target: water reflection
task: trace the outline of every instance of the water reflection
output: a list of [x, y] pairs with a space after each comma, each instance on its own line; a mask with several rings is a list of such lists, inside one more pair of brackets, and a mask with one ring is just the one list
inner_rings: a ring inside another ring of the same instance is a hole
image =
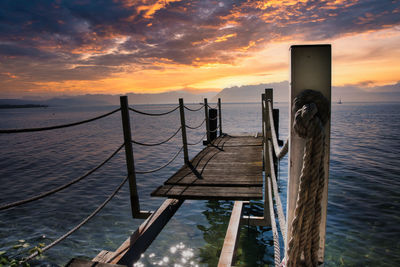
[[[200, 266], [195, 262], [194, 256], [195, 256], [194, 252], [192, 248], [189, 248], [182, 242], [171, 246], [167, 253], [160, 253], [158, 256], [154, 253], [146, 254], [142, 254], [140, 260], [134, 265], [139, 267], [150, 266], [172, 266], [176, 267], [191, 266], [196, 267]], [[170, 253], [169, 257], [164, 255]]]

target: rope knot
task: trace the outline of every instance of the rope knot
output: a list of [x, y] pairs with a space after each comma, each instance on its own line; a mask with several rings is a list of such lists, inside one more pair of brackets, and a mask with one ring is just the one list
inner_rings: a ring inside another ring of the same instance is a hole
[[313, 127], [316, 122], [315, 114], [316, 115], [318, 111], [318, 110], [315, 104], [311, 103], [312, 104], [307, 104], [303, 105], [303, 107], [296, 112], [295, 117], [294, 124], [293, 126], [295, 131], [299, 136], [303, 138], [312, 137], [314, 134]]
[[318, 130], [321, 130], [323, 126], [327, 121], [329, 117], [329, 107], [330, 105], [328, 100], [319, 92], [311, 90], [304, 90], [294, 99], [293, 110], [295, 113], [295, 118], [294, 122], [293, 127], [295, 131], [300, 137], [305, 138], [311, 138], [316, 135]]

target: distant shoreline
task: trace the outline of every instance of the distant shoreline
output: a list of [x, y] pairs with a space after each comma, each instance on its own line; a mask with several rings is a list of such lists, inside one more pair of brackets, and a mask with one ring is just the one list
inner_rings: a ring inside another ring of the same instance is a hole
[[46, 108], [49, 106], [47, 105], [31, 104], [23, 104], [19, 105], [11, 104], [2, 104], [1, 106], [0, 104], [0, 109], [8, 109], [25, 108]]

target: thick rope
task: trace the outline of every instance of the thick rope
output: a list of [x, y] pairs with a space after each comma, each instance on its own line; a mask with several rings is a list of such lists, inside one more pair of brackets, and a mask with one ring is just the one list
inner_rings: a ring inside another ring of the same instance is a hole
[[193, 128], [193, 126], [185, 125], [186, 127], [193, 130], [196, 129], [200, 128], [205, 122], [206, 120], [205, 118], [198, 126], [194, 126]]
[[89, 171], [83, 175], [65, 184], [53, 189], [38, 195], [22, 200], [0, 206], [0, 210], [3, 210], [11, 208], [25, 204], [45, 197], [51, 195], [64, 189], [80, 181], [88, 176], [100, 168], [104, 165], [120, 151], [124, 145], [123, 143], [119, 148], [114, 151], [110, 156], [97, 166]]
[[[288, 245], [287, 262], [287, 267], [293, 267], [301, 265], [310, 266], [318, 266], [319, 234], [319, 227], [321, 219], [321, 202], [323, 190], [325, 185], [324, 165], [324, 148], [325, 136], [323, 127], [329, 118], [329, 102], [321, 93], [310, 90], [305, 90], [295, 98], [293, 108], [295, 115], [293, 127], [296, 133], [301, 137], [306, 139], [306, 144], [304, 149], [303, 164], [299, 180], [299, 187], [294, 217], [292, 223], [291, 238]], [[304, 262], [300, 262], [303, 255]]]
[[168, 142], [169, 141], [178, 134], [178, 133], [181, 129], [181, 127], [179, 127], [175, 133], [165, 140], [157, 143], [143, 143], [135, 140], [131, 140], [132, 143], [143, 146], [156, 146], [161, 145]]
[[204, 104], [202, 104], [199, 108], [195, 109], [192, 109], [188, 107], [185, 105], [184, 108], [190, 111], [195, 112], [201, 110], [204, 106]]
[[78, 125], [94, 121], [108, 116], [119, 111], [121, 109], [119, 108], [117, 109], [102, 115], [89, 119], [77, 122], [66, 124], [53, 126], [37, 128], [14, 129], [8, 129], [0, 130], [0, 134], [3, 133], [7, 133], [5, 134], [12, 133], [16, 133], [31, 132], [44, 131], [57, 129], [69, 127]]
[[268, 141], [269, 154], [271, 179], [272, 181], [272, 186], [274, 194], [275, 202], [276, 203], [278, 219], [281, 232], [284, 242], [286, 242], [286, 223], [285, 216], [283, 212], [283, 209], [281, 201], [278, 190], [277, 181], [275, 173], [274, 163], [273, 161], [272, 146], [271, 141]]
[[288, 141], [286, 140], [282, 148], [279, 148], [278, 142], [276, 134], [275, 126], [273, 116], [272, 105], [270, 101], [268, 101], [269, 115], [269, 121], [271, 132], [272, 137], [272, 141], [274, 149], [275, 156], [279, 159], [283, 158], [287, 153], [288, 151]]
[[183, 149], [183, 145], [176, 154], [165, 164], [155, 169], [144, 171], [134, 171], [138, 174], [147, 174], [151, 173], [156, 172], [166, 167], [174, 161]]
[[[129, 177], [127, 176], [113, 192], [110, 196], [87, 217], [80, 223], [73, 228], [65, 234], [42, 249], [42, 252], [44, 252], [58, 244], [58, 243], [62, 241], [72, 234], [80, 228], [101, 211], [112, 199], [118, 192], [126, 182], [127, 181]], [[39, 255], [38, 252], [34, 252], [29, 256], [25, 259], [20, 262], [20, 264], [27, 262]]]
[[279, 160], [283, 158], [288, 152], [288, 139], [287, 139], [284, 144], [281, 148], [278, 155], [276, 155], [277, 159]]
[[169, 114], [173, 112], [179, 108], [179, 106], [176, 107], [166, 112], [160, 113], [149, 113], [137, 110], [131, 107], [129, 107], [129, 111], [130, 110], [137, 113], [144, 115], [151, 116], [161, 116]]
[[271, 177], [268, 177], [268, 191], [269, 201], [270, 219], [273, 236], [274, 248], [274, 260], [275, 266], [279, 266], [281, 261], [280, 258], [280, 252], [279, 237], [276, 225], [274, 210], [272, 199], [271, 184]]

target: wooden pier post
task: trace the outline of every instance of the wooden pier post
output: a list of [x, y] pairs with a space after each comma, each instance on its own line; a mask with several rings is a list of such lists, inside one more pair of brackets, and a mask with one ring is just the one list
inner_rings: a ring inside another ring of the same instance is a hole
[[180, 113], [181, 127], [182, 140], [183, 144], [184, 158], [184, 162], [186, 165], [189, 164], [188, 147], [187, 142], [186, 127], [185, 120], [184, 105], [183, 98], [179, 98]]
[[207, 144], [211, 143], [210, 142], [210, 137], [209, 124], [209, 120], [208, 103], [207, 98], [204, 98], [204, 102], [205, 118], [206, 128]]
[[210, 138], [210, 142], [212, 142], [215, 138], [216, 140], [217, 134], [218, 114], [217, 109], [211, 108], [209, 110], [209, 124]]
[[139, 199], [137, 191], [136, 176], [135, 171], [133, 151], [131, 140], [132, 140], [131, 136], [131, 132], [128, 100], [127, 96], [121, 96], [120, 99], [121, 114], [122, 118], [122, 123], [124, 138], [125, 151], [127, 168], [129, 183], [130, 192], [131, 208], [133, 218], [138, 218], [140, 214], [140, 206]]
[[265, 162], [264, 163], [265, 168], [264, 191], [264, 220], [266, 220], [270, 223], [268, 224], [271, 225], [270, 219], [269, 202], [269, 197], [268, 193], [269, 191], [268, 189], [269, 185], [268, 181], [268, 177], [271, 177], [271, 172], [269, 156], [268, 150], [269, 142], [267, 141], [272, 140], [271, 128], [269, 124], [269, 116], [268, 101], [270, 101], [272, 105], [273, 101], [273, 89], [269, 88], [265, 89], [265, 100], [264, 117], [266, 124], [265, 122], [264, 137], [264, 145], [263, 149]]
[[[292, 226], [298, 193], [299, 179], [303, 162], [303, 157], [305, 140], [299, 137], [294, 131], [292, 127], [295, 115], [291, 108], [293, 105], [294, 98], [307, 88], [322, 93], [324, 97], [328, 99], [329, 103], [331, 102], [331, 45], [297, 45], [291, 47], [291, 81], [289, 114], [291, 114], [289, 127], [290, 131], [289, 140], [289, 175], [287, 197], [287, 239], [285, 244], [289, 244], [291, 237]], [[327, 199], [328, 189], [330, 140], [330, 117], [325, 126], [325, 155], [324, 159], [325, 179], [325, 187], [323, 193], [321, 204], [322, 208], [322, 214], [320, 226], [320, 240], [318, 256], [319, 262], [323, 262], [324, 258], [326, 223]], [[287, 252], [288, 248], [286, 246], [285, 251], [285, 257], [287, 257]]]
[[222, 120], [221, 109], [222, 111], [221, 106], [221, 98], [218, 98], [218, 110], [219, 126], [219, 136], [222, 136], [223, 135], [222, 126]]
[[264, 114], [265, 115], [266, 104], [265, 101], [265, 96], [264, 92], [261, 96], [261, 100], [262, 116], [262, 130], [263, 142], [264, 144], [266, 140], [265, 131], [265, 126], [266, 122]]

